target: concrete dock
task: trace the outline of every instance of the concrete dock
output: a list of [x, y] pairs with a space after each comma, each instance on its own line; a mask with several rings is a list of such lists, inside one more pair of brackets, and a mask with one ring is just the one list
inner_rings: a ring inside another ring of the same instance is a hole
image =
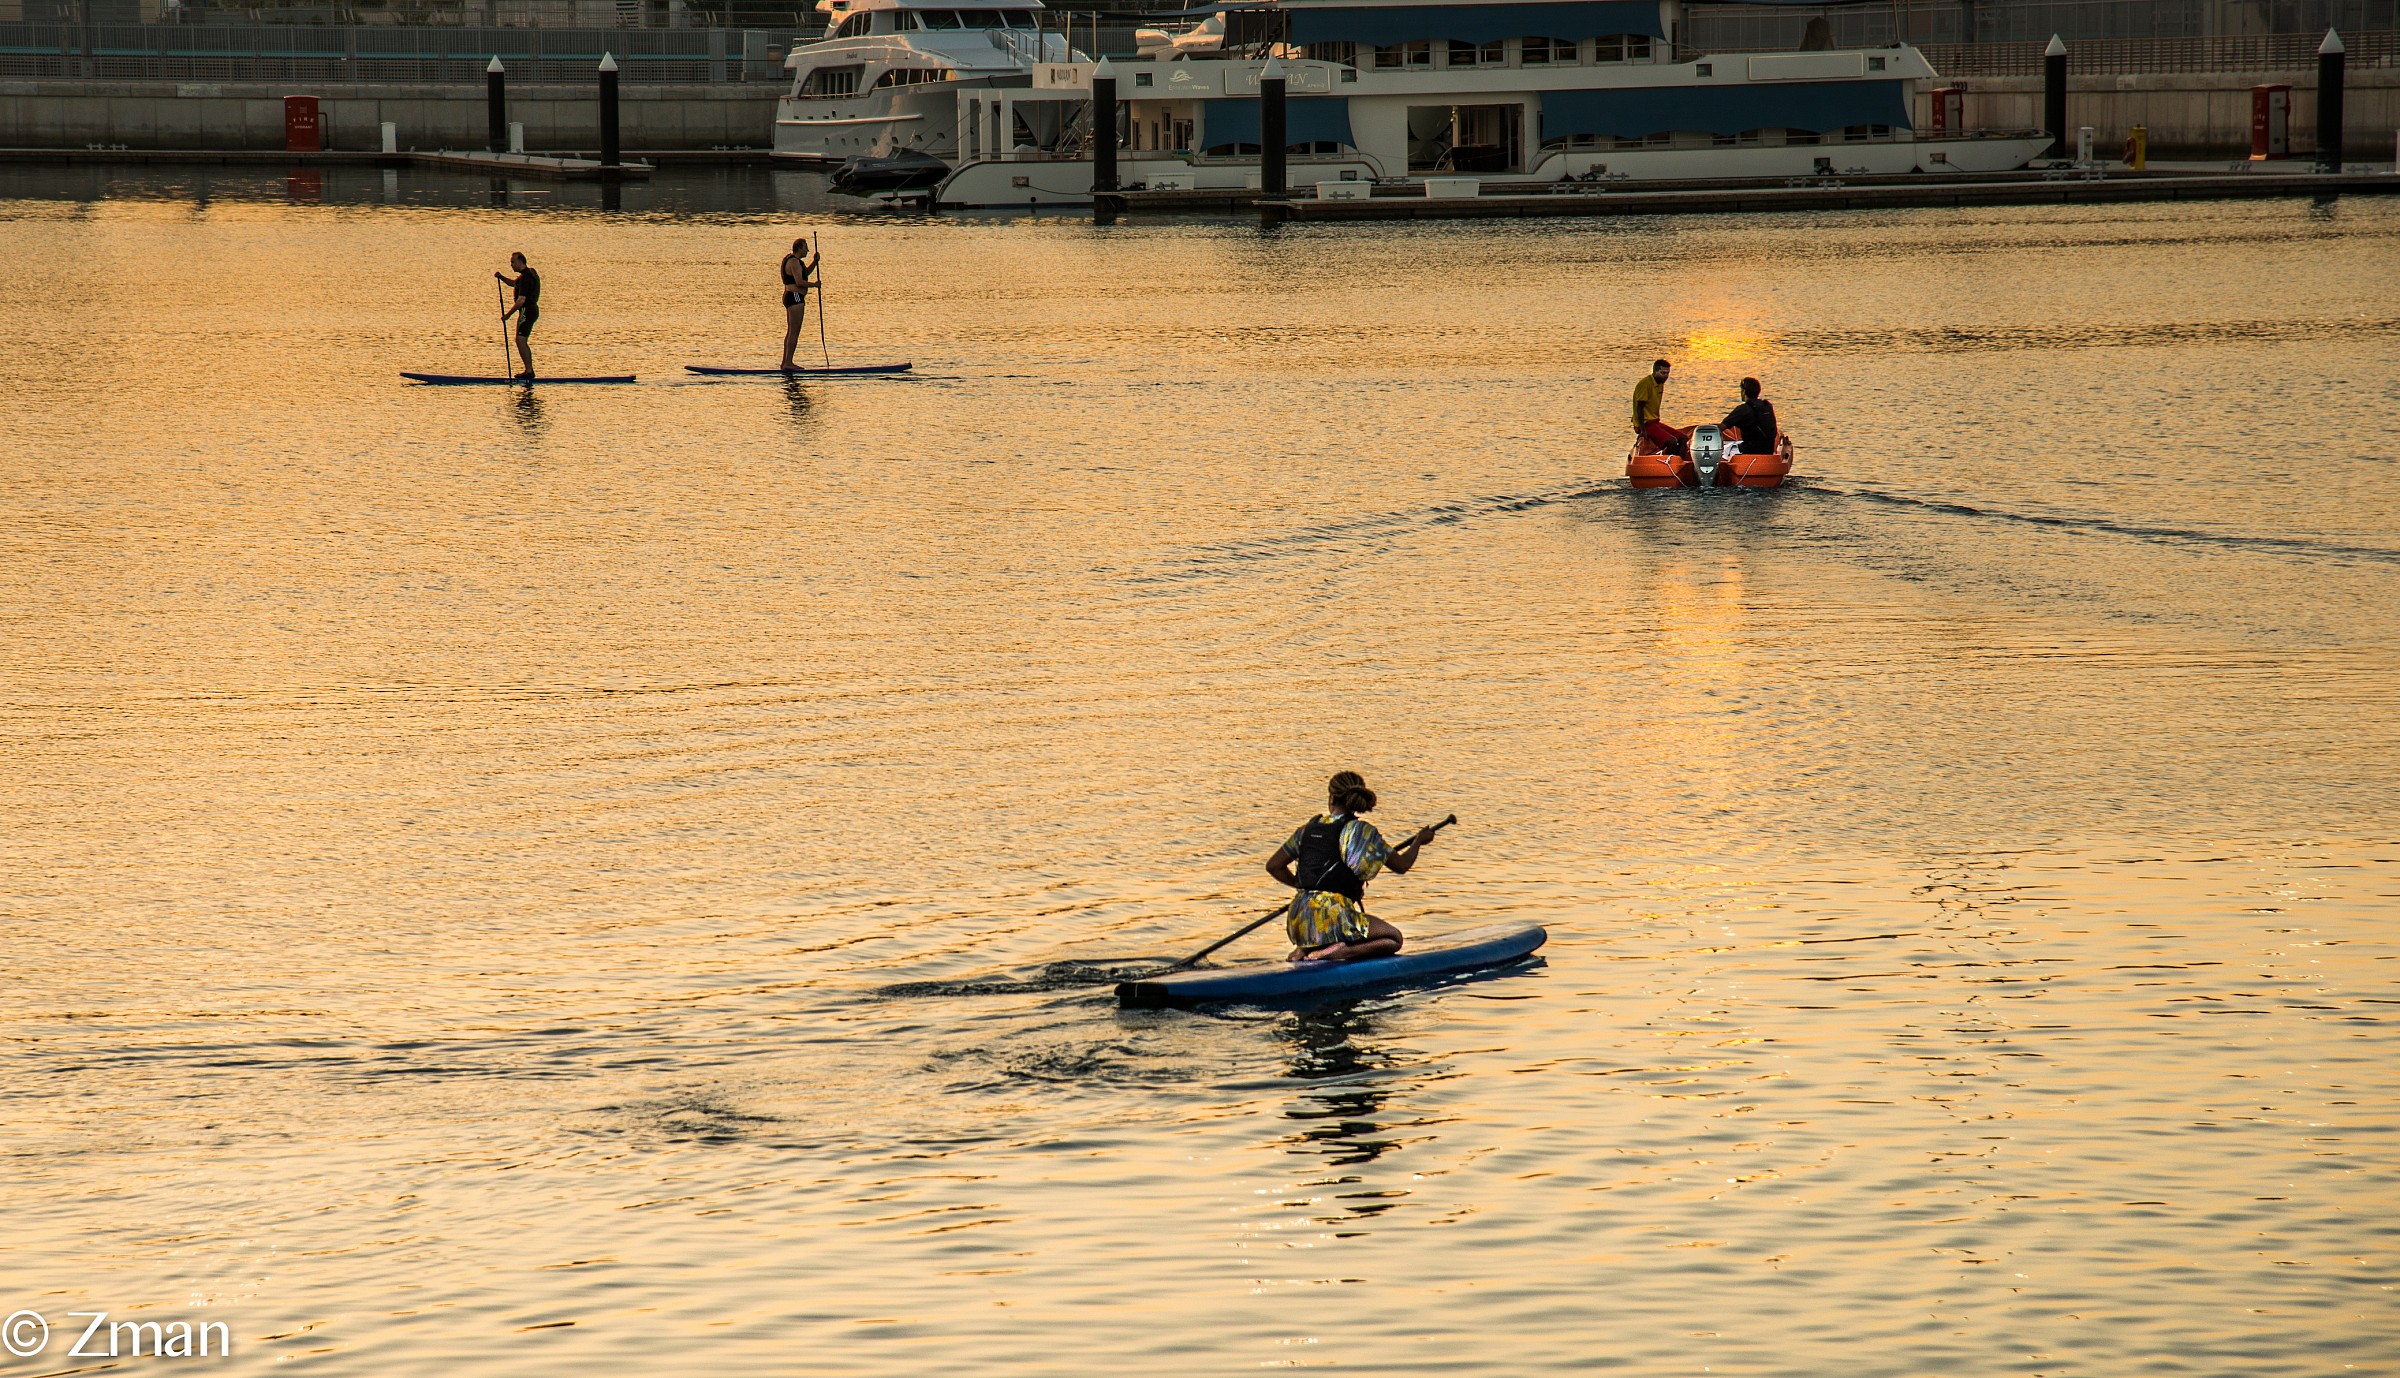
[[[204, 165], [291, 168], [339, 166], [442, 167], [502, 176], [595, 181], [601, 164], [576, 152], [526, 155], [439, 151], [386, 153], [349, 150], [297, 151], [209, 149], [122, 149], [0, 148], [0, 165], [132, 164]], [[769, 151], [760, 150], [647, 150], [629, 154], [620, 171], [624, 177], [648, 177], [660, 166], [767, 166], [775, 163]]]
[[596, 160], [567, 155], [549, 155], [445, 150], [404, 155], [412, 165], [482, 172], [494, 175], [568, 181], [647, 178], [655, 171], [653, 164], [625, 161], [612, 168]]
[[1269, 221], [1335, 222], [1404, 219], [1515, 218], [1877, 209], [2240, 199], [2400, 193], [2400, 178], [2387, 168], [2331, 174], [2299, 171], [2091, 170], [2042, 171], [1961, 177], [1851, 178], [1835, 176], [1746, 183], [1638, 183], [1598, 190], [1564, 183], [1559, 190], [1515, 189], [1460, 199], [1432, 199], [1419, 194], [1378, 194], [1366, 199], [1321, 201], [1310, 195], [1269, 200], [1254, 193], [1120, 193], [1105, 199], [1103, 207], [1123, 214], [1168, 213], [1254, 208]]

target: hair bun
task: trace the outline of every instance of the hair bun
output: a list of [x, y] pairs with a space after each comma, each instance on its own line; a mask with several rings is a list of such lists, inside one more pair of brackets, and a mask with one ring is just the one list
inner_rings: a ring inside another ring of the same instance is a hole
[[1328, 784], [1328, 799], [1340, 811], [1352, 813], [1370, 812], [1376, 807], [1377, 797], [1357, 772], [1345, 771], [1332, 776]]

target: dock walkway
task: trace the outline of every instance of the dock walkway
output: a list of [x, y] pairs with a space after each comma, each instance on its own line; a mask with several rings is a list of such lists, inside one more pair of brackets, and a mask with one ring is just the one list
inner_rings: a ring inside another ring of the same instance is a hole
[[2135, 171], [2120, 169], [2062, 169], [1980, 174], [1876, 176], [1823, 175], [1758, 181], [1630, 182], [1604, 186], [1507, 184], [1471, 198], [1427, 198], [1416, 188], [1380, 188], [1364, 199], [1324, 200], [1305, 194], [1269, 199], [1254, 190], [1130, 191], [1096, 197], [1102, 209], [1122, 214], [1177, 214], [1253, 210], [1273, 221], [1338, 222], [1405, 219], [1516, 218], [2109, 203], [2400, 193], [2400, 176], [2387, 169], [2322, 173], [2295, 168], [2231, 170], [2220, 164]]

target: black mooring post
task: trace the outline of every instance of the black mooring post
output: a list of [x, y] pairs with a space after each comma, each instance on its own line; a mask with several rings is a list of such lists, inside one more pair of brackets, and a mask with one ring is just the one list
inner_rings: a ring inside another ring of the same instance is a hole
[[1287, 79], [1280, 61], [1271, 58], [1261, 72], [1260, 121], [1262, 161], [1261, 195], [1263, 199], [1280, 200], [1287, 194]]
[[1119, 188], [1119, 115], [1116, 77], [1112, 63], [1103, 55], [1095, 69], [1092, 85], [1093, 191], [1095, 195], [1116, 192]]
[[2338, 174], [2342, 169], [2344, 122], [2343, 102], [2346, 67], [2346, 49], [2336, 31], [2329, 29], [2318, 51], [2317, 143], [2317, 171]]
[[2050, 135], [2052, 141], [2044, 156], [2067, 157], [2067, 47], [2055, 33], [2044, 53], [2044, 132]]
[[616, 170], [620, 165], [620, 122], [618, 76], [618, 65], [612, 53], [604, 53], [599, 65], [599, 76], [601, 164], [605, 170]]
[[505, 68], [495, 55], [487, 66], [487, 92], [488, 148], [491, 153], [507, 152], [506, 91]]

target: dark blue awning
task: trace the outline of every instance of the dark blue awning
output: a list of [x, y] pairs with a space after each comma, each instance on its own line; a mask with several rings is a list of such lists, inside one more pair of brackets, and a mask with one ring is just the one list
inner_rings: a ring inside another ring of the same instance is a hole
[[1286, 6], [1291, 43], [1352, 42], [1382, 47], [1417, 40], [1453, 40], [1474, 43], [1529, 36], [1574, 39], [1604, 35], [1633, 34], [1664, 38], [1658, 5], [1647, 0], [1582, 0], [1576, 3], [1350, 6]]
[[[1288, 143], [1327, 141], [1354, 146], [1347, 97], [1288, 97], [1286, 104], [1286, 134]], [[1204, 100], [1199, 143], [1205, 149], [1230, 144], [1257, 144], [1261, 142], [1260, 100], [1235, 98]]]
[[1551, 91], [1541, 93], [1543, 139], [1589, 134], [1631, 139], [1678, 131], [1731, 135], [1758, 129], [1785, 128], [1824, 133], [1870, 123], [1908, 128], [1912, 121], [1902, 81], [1865, 81]]

